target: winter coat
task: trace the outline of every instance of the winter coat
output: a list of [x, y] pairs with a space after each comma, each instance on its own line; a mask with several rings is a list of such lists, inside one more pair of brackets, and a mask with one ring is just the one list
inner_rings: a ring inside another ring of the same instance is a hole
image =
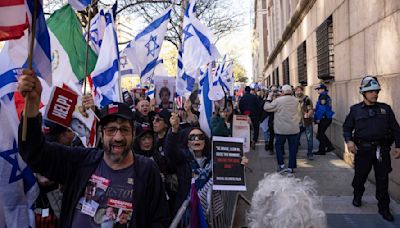
[[264, 110], [268, 112], [274, 112], [274, 130], [275, 134], [290, 135], [299, 133], [300, 129], [299, 128], [300, 117], [299, 112], [299, 102], [297, 98], [293, 96], [289, 95], [284, 95], [277, 98], [271, 102], [266, 102], [264, 105]]

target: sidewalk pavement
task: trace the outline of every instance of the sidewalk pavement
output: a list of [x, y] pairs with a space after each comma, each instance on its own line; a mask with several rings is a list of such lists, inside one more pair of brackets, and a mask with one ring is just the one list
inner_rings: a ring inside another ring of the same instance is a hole
[[[395, 218], [395, 222], [388, 222], [382, 219], [377, 210], [377, 201], [375, 198], [375, 185], [368, 181], [365, 185], [366, 190], [362, 199], [363, 205], [359, 208], [352, 206], [353, 190], [351, 183], [353, 178], [354, 172], [353, 168], [347, 164], [333, 152], [330, 152], [325, 155], [316, 155], [315, 160], [311, 161], [307, 160], [307, 141], [303, 133], [297, 157], [297, 168], [294, 174], [297, 178], [303, 178], [307, 175], [317, 182], [317, 190], [323, 201], [323, 208], [327, 215], [328, 227], [336, 228], [359, 227], [366, 228], [381, 227], [379, 228], [394, 227], [400, 227], [400, 204], [392, 200], [390, 207]], [[251, 201], [252, 195], [258, 185], [258, 181], [262, 179], [265, 173], [274, 173], [278, 168], [275, 156], [264, 150], [264, 141], [260, 140], [256, 146], [256, 150], [250, 152], [245, 155], [249, 158], [249, 168], [246, 172], [246, 177], [247, 191], [242, 193], [247, 199]], [[246, 227], [245, 215], [248, 208], [239, 203], [237, 217], [233, 227]], [[314, 139], [314, 152], [318, 147], [318, 140]], [[288, 149], [286, 144], [286, 152], [285, 161], [287, 166]]]

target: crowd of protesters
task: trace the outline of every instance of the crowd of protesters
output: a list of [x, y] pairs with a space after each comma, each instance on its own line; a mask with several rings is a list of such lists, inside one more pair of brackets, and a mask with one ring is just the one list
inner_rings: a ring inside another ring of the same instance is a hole
[[[212, 177], [211, 140], [199, 124], [199, 99], [195, 96], [190, 96], [184, 103], [182, 109], [170, 113], [169, 107], [156, 106], [154, 101], [146, 97], [134, 100], [136, 105], [131, 108], [128, 104], [116, 102], [111, 103], [101, 109], [94, 106], [92, 96], [83, 96], [84, 107], [93, 109], [99, 118], [97, 130], [98, 144], [96, 148], [85, 148], [80, 141], [71, 130], [42, 117], [39, 111], [42, 89], [38, 78], [29, 72], [19, 78], [18, 90], [31, 104], [23, 114], [27, 116], [28, 133], [26, 142], [21, 140], [22, 129], [20, 125], [19, 140], [20, 154], [36, 174], [42, 192], [35, 205], [36, 227], [168, 227], [184, 201], [190, 197], [192, 182], [199, 193], [208, 191], [212, 185]], [[231, 137], [233, 113], [238, 113], [231, 99], [225, 99], [226, 103], [216, 101], [211, 135]], [[241, 165], [247, 165], [248, 159], [242, 156]], [[210, 204], [206, 199], [202, 204]]]
[[[194, 93], [183, 102], [181, 107], [170, 112], [171, 105], [157, 106], [155, 101], [146, 97], [134, 100], [135, 106], [117, 102], [110, 103], [101, 109], [95, 106], [91, 96], [83, 96], [83, 107], [94, 110], [99, 118], [97, 129], [98, 144], [96, 148], [85, 148], [73, 131], [42, 117], [39, 111], [42, 89], [39, 81], [30, 70], [19, 78], [18, 90], [30, 103], [23, 114], [27, 117], [28, 132], [26, 141], [22, 141], [22, 125], [19, 130], [19, 142], [20, 154], [35, 173], [40, 189], [40, 195], [35, 204], [36, 227], [168, 227], [184, 202], [196, 191], [200, 200], [200, 205], [206, 211], [213, 204], [214, 209], [223, 202], [217, 190], [211, 200], [207, 195], [212, 186], [212, 162], [211, 136], [232, 137], [234, 115], [247, 115], [251, 131], [251, 148], [255, 149], [261, 127], [265, 144], [265, 150], [276, 156], [278, 173], [290, 175], [295, 172], [298, 149], [302, 132], [307, 137], [307, 160], [315, 160], [314, 155], [322, 155], [335, 149], [325, 133], [331, 122], [334, 114], [327, 88], [323, 83], [315, 87], [318, 95], [315, 107], [310, 97], [304, 94], [303, 86], [293, 87], [289, 85], [277, 86], [262, 89], [246, 87], [243, 96], [230, 97], [214, 102], [213, 113], [210, 123], [211, 137], [199, 126], [199, 99]], [[315, 123], [317, 127], [318, 151], [313, 152], [313, 127]], [[287, 168], [284, 160], [286, 140], [288, 143], [288, 163]], [[325, 222], [324, 214], [319, 214], [315, 219], [316, 223]], [[261, 216], [259, 208], [249, 214], [255, 218]], [[244, 155], [241, 160], [241, 165], [247, 165], [249, 161]], [[271, 187], [261, 182], [259, 188], [267, 190]], [[267, 221], [272, 222], [278, 216], [273, 216]], [[170, 95], [164, 91], [160, 98]], [[258, 201], [264, 202], [263, 195]], [[273, 176], [274, 181], [280, 182]]]

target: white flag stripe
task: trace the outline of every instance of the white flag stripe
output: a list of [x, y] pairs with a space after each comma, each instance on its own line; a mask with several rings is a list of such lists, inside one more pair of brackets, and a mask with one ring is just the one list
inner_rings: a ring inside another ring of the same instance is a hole
[[217, 49], [214, 44], [214, 40], [212, 32], [198, 20], [193, 12], [195, 1], [191, 0], [189, 3], [185, 13], [183, 25], [182, 44], [182, 57], [183, 69], [187, 72], [195, 72], [199, 69], [206, 64], [211, 62], [220, 57], [220, 55]]
[[17, 15], [21, 15], [21, 12], [25, 11], [26, 13], [26, 6], [24, 5], [18, 5], [14, 6], [0, 7], [0, 12], [1, 18], [8, 18], [11, 20], [0, 20], [0, 26], [14, 26], [18, 25], [23, 24], [26, 22], [26, 16], [16, 16]]
[[167, 30], [167, 26], [171, 15], [171, 7], [169, 7], [161, 14], [156, 18], [135, 37], [126, 48], [124, 52], [134, 67], [135, 71], [140, 75], [142, 85], [150, 82], [154, 74], [154, 70], [158, 64], [158, 59], [159, 55], [164, 39]]

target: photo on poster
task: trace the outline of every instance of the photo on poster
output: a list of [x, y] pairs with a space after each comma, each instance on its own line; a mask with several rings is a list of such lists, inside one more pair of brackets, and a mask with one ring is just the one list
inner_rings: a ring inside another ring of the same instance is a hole
[[157, 107], [160, 109], [167, 109], [172, 112], [173, 110], [173, 103], [174, 95], [176, 90], [175, 79], [171, 77], [161, 76], [154, 76], [155, 92], [155, 96]]
[[246, 187], [244, 166], [241, 163], [242, 158], [243, 154], [243, 138], [223, 137], [213, 137], [212, 144], [212, 155], [213, 165], [212, 169], [213, 177], [213, 190], [232, 191], [246, 191]]
[[251, 143], [250, 134], [250, 120], [248, 116], [246, 115], [234, 115], [233, 119], [232, 132], [232, 136], [238, 138], [242, 138], [244, 141], [243, 145], [243, 149], [244, 153], [246, 153], [250, 152], [250, 141]]

